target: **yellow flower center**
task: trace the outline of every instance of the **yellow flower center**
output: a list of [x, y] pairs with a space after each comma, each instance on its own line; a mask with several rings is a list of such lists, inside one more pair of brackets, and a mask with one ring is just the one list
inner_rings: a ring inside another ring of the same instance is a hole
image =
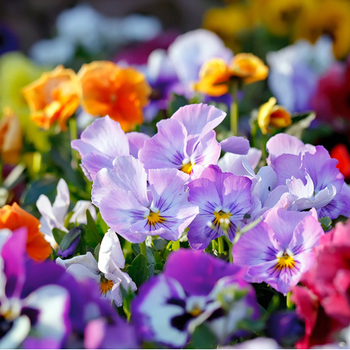
[[162, 217], [159, 213], [161, 211], [155, 212], [150, 211], [149, 215], [146, 217], [144, 218], [148, 220], [148, 224], [152, 226], [155, 226], [156, 224], [160, 224], [167, 220], [166, 219]]
[[233, 215], [229, 212], [227, 213], [221, 210], [218, 212], [214, 211], [214, 219], [213, 224], [216, 226], [226, 225], [228, 226], [230, 222], [230, 217]]
[[105, 278], [101, 277], [100, 285], [100, 289], [102, 294], [106, 294], [107, 292], [111, 290], [114, 284], [113, 281], [109, 280]]
[[195, 305], [191, 311], [189, 312], [193, 317], [197, 317], [198, 316], [203, 312], [201, 308], [196, 305]]
[[192, 173], [193, 167], [193, 166], [195, 163], [192, 164], [190, 161], [189, 163], [183, 164], [181, 168], [179, 169], [182, 171], [190, 175]]
[[279, 270], [283, 270], [281, 269], [287, 268], [291, 269], [294, 268], [295, 264], [295, 262], [292, 256], [291, 256], [287, 253], [285, 251], [281, 257], [277, 256], [278, 261], [276, 265], [276, 269]]

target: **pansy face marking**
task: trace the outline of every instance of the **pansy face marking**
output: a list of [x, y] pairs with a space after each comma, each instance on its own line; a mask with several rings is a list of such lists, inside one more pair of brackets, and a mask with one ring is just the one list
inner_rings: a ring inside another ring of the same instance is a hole
[[114, 282], [113, 281], [106, 278], [102, 275], [101, 274], [100, 284], [100, 288], [101, 294], [106, 295], [107, 293], [107, 292], [111, 291], [114, 284]]
[[195, 165], [194, 161], [193, 163], [190, 161], [186, 162], [188, 161], [183, 161], [182, 165], [179, 170], [180, 170], [187, 174], [191, 175], [193, 171], [193, 166]]
[[214, 215], [213, 225], [217, 228], [222, 228], [223, 230], [227, 230], [232, 223], [231, 223], [230, 218], [232, 215], [230, 212], [226, 212], [222, 210], [218, 210], [220, 211], [214, 211], [213, 215]]
[[286, 268], [287, 269], [294, 269], [296, 266], [296, 262], [293, 257], [294, 254], [288, 249], [284, 249], [286, 250], [281, 250], [276, 256], [278, 261], [275, 267], [275, 269], [280, 271]]
[[147, 219], [149, 227], [150, 226], [158, 226], [158, 224], [161, 224], [166, 221], [166, 219], [160, 215], [160, 210], [157, 211], [157, 212], [150, 210], [150, 212], [148, 216], [147, 216], [143, 218]]

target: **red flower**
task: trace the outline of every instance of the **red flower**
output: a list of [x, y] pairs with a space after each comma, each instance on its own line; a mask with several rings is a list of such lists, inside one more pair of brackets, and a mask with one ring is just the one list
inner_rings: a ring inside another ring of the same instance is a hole
[[344, 175], [345, 179], [350, 179], [350, 156], [346, 146], [343, 144], [338, 144], [331, 150], [330, 155], [333, 158], [337, 159], [339, 162], [337, 166], [337, 167], [343, 175]]

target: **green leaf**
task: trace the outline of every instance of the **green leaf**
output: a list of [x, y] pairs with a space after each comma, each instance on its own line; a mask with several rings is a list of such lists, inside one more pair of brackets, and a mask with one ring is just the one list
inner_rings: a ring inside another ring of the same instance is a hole
[[99, 231], [100, 235], [104, 236], [104, 234], [108, 231], [109, 227], [108, 226], [103, 219], [100, 213], [100, 212], [97, 214], [96, 225]]
[[128, 321], [130, 320], [131, 312], [131, 307], [130, 309], [132, 299], [134, 298], [135, 294], [130, 288], [127, 291], [121, 284], [120, 287], [119, 286], [122, 295], [123, 301], [123, 311], [125, 312]]
[[52, 232], [55, 240], [60, 247], [61, 241], [62, 241], [64, 237], [67, 233], [63, 231], [58, 229], [59, 228], [53, 228]]
[[323, 217], [319, 219], [319, 221], [324, 231], [327, 231], [331, 229], [332, 220], [328, 217]]
[[149, 278], [149, 270], [147, 264], [147, 260], [142, 254], [138, 254], [140, 255], [136, 256], [131, 265], [129, 266], [127, 271], [130, 276], [137, 286], [138, 287]]
[[207, 325], [203, 324], [202, 324], [198, 326], [197, 326], [192, 335], [191, 338], [194, 348], [199, 349], [212, 349], [216, 348], [217, 342], [217, 340], [215, 336]]
[[88, 210], [86, 211], [87, 223], [87, 228], [85, 232], [85, 236], [86, 244], [91, 247], [94, 248], [102, 241], [103, 236], [99, 231], [95, 222], [91, 215], [90, 211]]
[[174, 114], [179, 108], [188, 104], [188, 103], [187, 99], [183, 96], [175, 94], [172, 94], [168, 108], [168, 115], [170, 116]]
[[95, 247], [94, 252], [94, 256], [96, 260], [97, 262], [99, 257], [100, 243]]
[[63, 251], [67, 249], [76, 238], [80, 235], [81, 235], [82, 231], [80, 227], [76, 227], [69, 231], [63, 238], [60, 244], [60, 248], [62, 252]]

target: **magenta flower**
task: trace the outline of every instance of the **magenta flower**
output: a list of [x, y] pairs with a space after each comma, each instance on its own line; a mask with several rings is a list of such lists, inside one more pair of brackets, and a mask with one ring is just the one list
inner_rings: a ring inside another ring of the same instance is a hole
[[198, 212], [198, 207], [188, 202], [188, 193], [185, 189], [185, 184], [188, 180], [188, 175], [175, 169], [150, 169], [147, 175], [141, 162], [131, 156], [119, 156], [113, 162], [114, 168], [111, 170], [103, 169], [97, 174], [93, 184], [92, 199], [93, 203], [99, 207], [103, 218], [110, 228], [128, 240], [133, 243], [143, 242], [147, 235], [157, 235], [169, 240], [177, 240], [188, 226]]
[[237, 224], [243, 219], [245, 214], [251, 209], [251, 180], [243, 176], [237, 176], [230, 173], [223, 173], [218, 166], [211, 165], [202, 172], [201, 176], [197, 179], [193, 180], [189, 183], [190, 194], [189, 201], [199, 207], [199, 213], [189, 226], [188, 237], [189, 242], [192, 248], [198, 250], [204, 250], [212, 240], [220, 236], [225, 235], [225, 229], [230, 240], [234, 238]]
[[248, 267], [246, 277], [246, 281], [260, 283], [265, 282], [283, 294], [287, 294], [289, 290], [299, 282], [303, 273], [310, 269], [315, 259], [313, 248], [319, 244], [320, 237], [324, 234], [323, 230], [317, 219], [316, 211], [313, 209], [308, 212], [296, 212], [288, 211], [278, 208], [272, 208], [265, 216], [263, 221], [242, 236], [233, 248], [233, 254], [234, 264]]

